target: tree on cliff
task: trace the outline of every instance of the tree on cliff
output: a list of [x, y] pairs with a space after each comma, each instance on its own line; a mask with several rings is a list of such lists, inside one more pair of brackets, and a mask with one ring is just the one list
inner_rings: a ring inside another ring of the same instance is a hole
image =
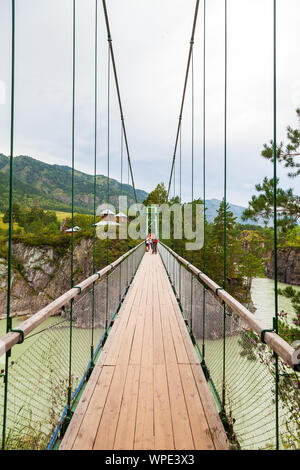
[[[275, 180], [265, 177], [262, 184], [258, 184], [255, 186], [257, 191], [260, 193], [258, 197], [254, 195], [249, 203], [249, 207], [244, 212], [242, 216], [243, 220], [251, 219], [258, 222], [259, 218], [262, 218], [266, 224], [273, 218], [274, 214], [274, 198], [273, 200], [274, 193], [273, 189]], [[284, 232], [289, 228], [294, 227], [297, 223], [297, 221], [300, 216], [300, 197], [293, 194], [293, 189], [284, 190], [278, 187], [277, 192], [277, 214], [279, 217], [278, 224]], [[279, 179], [277, 177], [277, 184], [279, 183]]]
[[[21, 206], [17, 203], [13, 203], [12, 212], [12, 224], [21, 222], [22, 215], [22, 211]], [[9, 209], [6, 209], [4, 213], [3, 219], [3, 223], [8, 223], [10, 222], [10, 218]]]
[[[296, 111], [299, 125], [298, 129], [294, 129], [290, 126], [287, 127], [287, 139], [288, 143], [284, 147], [284, 143], [282, 142], [277, 146], [276, 157], [279, 162], [284, 162], [284, 168], [293, 168], [293, 171], [288, 173], [288, 176], [292, 178], [300, 175], [300, 163], [295, 160], [300, 157], [300, 107]], [[269, 144], [264, 144], [264, 148], [262, 152], [263, 157], [272, 161], [274, 160], [273, 149], [274, 144], [272, 139]]]
[[263, 249], [260, 245], [262, 239], [253, 236], [251, 230], [251, 237], [249, 230], [247, 248], [245, 246], [245, 237], [242, 237], [239, 229], [236, 223], [236, 219], [233, 214], [229, 209], [229, 204], [224, 205], [224, 201], [222, 201], [215, 217], [214, 222], [210, 227], [207, 234], [207, 245], [206, 249], [207, 255], [207, 274], [221, 286], [223, 281], [224, 231], [224, 212], [226, 209], [226, 257], [227, 289], [230, 293], [244, 303], [250, 301], [250, 296], [251, 282], [253, 277], [261, 276], [264, 270], [263, 267], [264, 264], [262, 256]]
[[144, 200], [143, 204], [146, 206], [153, 204], [161, 205], [160, 204], [168, 203], [168, 195], [167, 191], [163, 182], [162, 183], [158, 184], [156, 188], [151, 192], [149, 193], [148, 197]]
[[[269, 179], [265, 177], [262, 184], [255, 185], [257, 191], [260, 193], [258, 197], [254, 195], [249, 203], [249, 207], [244, 212], [242, 218], [244, 220], [251, 219], [257, 222], [261, 216], [266, 224], [274, 217], [274, 179]], [[289, 178], [294, 178], [300, 175], [300, 163], [295, 160], [300, 157], [300, 108], [296, 110], [299, 122], [299, 129], [294, 129], [290, 126], [287, 127], [287, 142], [286, 146], [282, 141], [276, 148], [276, 157], [279, 163], [284, 163], [284, 167], [294, 170], [288, 173]], [[296, 225], [300, 215], [300, 197], [294, 194], [292, 189], [284, 190], [277, 187], [277, 205], [278, 225], [284, 231]], [[271, 161], [274, 161], [273, 141], [271, 140], [269, 144], [265, 144], [261, 154], [265, 158]], [[277, 179], [277, 185], [279, 184], [279, 179]]]

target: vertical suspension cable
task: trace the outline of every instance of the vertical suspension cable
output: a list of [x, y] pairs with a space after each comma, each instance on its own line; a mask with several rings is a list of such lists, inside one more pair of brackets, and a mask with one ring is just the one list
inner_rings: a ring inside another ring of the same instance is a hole
[[175, 199], [176, 193], [176, 162], [175, 160], [174, 167], [174, 189], [173, 187], [174, 192], [173, 196]]
[[[126, 251], [129, 251], [129, 242], [128, 231], [129, 217], [128, 213], [129, 215], [128, 206], [127, 208], [127, 217], [126, 221], [127, 225], [127, 230], [126, 247]], [[129, 263], [128, 258], [126, 258], [127, 272], [127, 286], [129, 283]], [[127, 159], [128, 166], [127, 183], [128, 187], [129, 186], [130, 174], [130, 169], [128, 160]]]
[[[121, 124], [121, 159], [120, 163], [121, 181], [121, 197], [123, 194], [123, 131], [122, 122]], [[122, 293], [121, 291], [122, 279], [122, 265], [120, 265], [120, 286], [119, 301], [121, 301], [121, 297]], [[120, 224], [119, 226], [119, 240], [120, 258], [122, 254], [122, 246], [120, 232]], [[120, 217], [119, 219], [119, 225], [120, 223]]]
[[[180, 207], [181, 213], [181, 217], [182, 215], [182, 129], [180, 126], [179, 143], [179, 193]], [[179, 295], [181, 301], [181, 264], [179, 264]], [[182, 240], [181, 245], [180, 244], [181, 248], [180, 252], [182, 258], [183, 255], [183, 246], [184, 240]]]
[[179, 186], [180, 200], [180, 204], [182, 200], [182, 129], [180, 126], [180, 155], [179, 172], [180, 175], [179, 180]]
[[[206, 0], [204, 0], [203, 9], [203, 263], [202, 270], [204, 274], [206, 271], [206, 206]], [[203, 292], [203, 311], [202, 346], [202, 355], [203, 363], [205, 360], [205, 337], [206, 303], [205, 305], [206, 300], [205, 296], [206, 294], [206, 290], [203, 286], [202, 290]]]
[[[192, 82], [192, 176], [192, 223], [192, 227], [193, 229], [194, 203], [194, 56], [193, 51], [192, 49], [191, 60], [191, 68], [192, 76], [191, 74]], [[191, 330], [192, 332], [193, 324], [193, 281], [194, 277], [192, 274], [191, 279], [191, 319], [190, 324]], [[194, 255], [194, 250], [192, 250], [191, 257], [191, 262], [193, 265]]]
[[[73, 28], [72, 51], [72, 119], [72, 151], [71, 149], [72, 157], [72, 221], [71, 244], [71, 288], [75, 287], [74, 286], [74, 166], [75, 144], [74, 146], [75, 138], [75, 80], [76, 60], [75, 49], [76, 41], [75, 43], [76, 35], [76, 0], [73, 0]], [[68, 417], [70, 417], [71, 411], [71, 403], [72, 381], [72, 344], [73, 302], [72, 298], [70, 305], [70, 325], [69, 348], [69, 373], [68, 396]]]
[[[174, 237], [175, 231], [175, 216], [173, 213], [173, 235], [172, 240], [173, 250], [175, 250], [175, 241]], [[176, 159], [174, 163], [173, 180], [173, 197], [175, 200], [175, 173], [176, 163]]]
[[[94, 80], [94, 139], [94, 208], [94, 212], [93, 216], [94, 220], [93, 241], [93, 274], [95, 274], [96, 270], [95, 254], [96, 234], [96, 192], [97, 158], [97, 90], [98, 75], [97, 71], [98, 63], [97, 57], [98, 49], [98, 0], [95, 0], [95, 41], [94, 52], [95, 56], [94, 59], [94, 71], [95, 75]], [[94, 344], [94, 329], [95, 307], [95, 283], [94, 281], [92, 292], [92, 327], [91, 350], [91, 364], [93, 368]]]
[[168, 199], [169, 197], [172, 180], [173, 171], [176, 157], [178, 141], [182, 120], [183, 111], [187, 85], [189, 73], [191, 59], [194, 42], [194, 37], [195, 33], [198, 14], [200, 0], [196, 0], [195, 10], [193, 24], [192, 33], [190, 42], [190, 46], [187, 65], [185, 78], [182, 98], [179, 117], [176, 135], [175, 144], [171, 168], [170, 176], [168, 186]]
[[[227, 190], [227, 0], [225, 0], [225, 79], [224, 102], [224, 218], [223, 241], [223, 289], [226, 289], [226, 263], [227, 259], [226, 246], [227, 241], [226, 226], [227, 221], [226, 218]], [[222, 408], [223, 414], [225, 411], [225, 393], [226, 351], [226, 306], [224, 302], [223, 309], [223, 369], [222, 392]]]
[[[273, 0], [273, 96], [273, 134], [274, 132], [273, 141], [273, 188], [274, 210], [274, 283], [275, 317], [275, 331], [278, 335], [278, 285], [277, 262], [277, 17], [276, 0]], [[279, 373], [278, 354], [275, 352], [275, 421], [276, 443], [276, 450], [279, 450]]]
[[[109, 36], [108, 41], [108, 81], [107, 96], [108, 94], [107, 101], [107, 212], [108, 212], [109, 203], [110, 197], [110, 184], [109, 180], [110, 174], [110, 42], [111, 40]], [[107, 230], [106, 251], [106, 265], [110, 264], [109, 263], [109, 218], [107, 213]], [[108, 273], [106, 273], [106, 311], [105, 326], [105, 330], [107, 329], [108, 319]]]
[[[14, 102], [15, 80], [15, 0], [12, 0], [11, 7], [11, 21], [12, 19], [11, 28], [12, 28], [11, 35], [12, 40], [11, 47], [11, 105], [10, 128], [10, 160], [9, 206], [9, 229], [8, 252], [8, 265], [7, 288], [7, 307], [6, 330], [7, 334], [11, 330], [12, 324], [12, 319], [10, 315], [11, 290], [12, 270], [12, 243], [13, 221], [13, 166], [14, 144]], [[2, 450], [5, 450], [6, 431], [7, 411], [8, 385], [8, 374], [9, 358], [11, 354], [11, 351], [7, 351], [5, 357], [4, 391], [3, 423], [2, 428]]]

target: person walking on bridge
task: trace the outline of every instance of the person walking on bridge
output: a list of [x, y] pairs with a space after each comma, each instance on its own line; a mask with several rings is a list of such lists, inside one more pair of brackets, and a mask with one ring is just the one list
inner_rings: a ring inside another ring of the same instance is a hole
[[152, 242], [150, 234], [148, 234], [145, 240], [146, 252], [149, 252], [150, 250], [151, 244], [151, 240]]
[[157, 249], [158, 239], [155, 234], [154, 237], [152, 239], [152, 254], [157, 254]]

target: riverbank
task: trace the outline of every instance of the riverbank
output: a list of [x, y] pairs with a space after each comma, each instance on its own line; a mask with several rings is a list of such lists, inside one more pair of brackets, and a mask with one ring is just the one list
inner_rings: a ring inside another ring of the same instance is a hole
[[[272, 319], [275, 315], [274, 292], [274, 280], [267, 278], [255, 278], [252, 282], [251, 292], [251, 296], [253, 304], [256, 309], [255, 314], [259, 319], [263, 321], [266, 326], [272, 328]], [[291, 303], [290, 299], [280, 295], [279, 294], [278, 299], [279, 311], [283, 310], [288, 313], [287, 319], [291, 322], [295, 315], [295, 311]], [[290, 285], [280, 282], [278, 284], [278, 288], [284, 289]], [[295, 290], [300, 291], [300, 286], [292, 286]]]

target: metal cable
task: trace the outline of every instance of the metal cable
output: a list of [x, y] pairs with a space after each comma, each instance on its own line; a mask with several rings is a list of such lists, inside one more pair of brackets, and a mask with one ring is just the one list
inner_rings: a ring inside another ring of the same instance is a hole
[[[227, 255], [226, 251], [227, 237], [226, 229], [227, 219], [226, 215], [227, 197], [227, 0], [225, 0], [225, 36], [224, 40], [225, 50], [225, 77], [224, 104], [224, 202], [224, 212], [223, 217], [224, 217], [223, 240], [223, 289], [226, 289], [226, 267]], [[225, 411], [226, 375], [226, 306], [224, 303], [223, 310], [223, 370], [222, 393], [222, 411]]]
[[[107, 211], [107, 230], [109, 230], [109, 216], [108, 211], [110, 195], [110, 186], [109, 182], [110, 174], [110, 65], [111, 51], [109, 46], [108, 49], [108, 73], [107, 96], [107, 204], [108, 202]], [[108, 273], [106, 273], [106, 313], [105, 326], [105, 330], [107, 329], [108, 319]], [[106, 264], [109, 265], [109, 237], [107, 232], [106, 249]]]
[[[98, 76], [97, 72], [98, 64], [97, 56], [98, 52], [98, 0], [95, 0], [95, 42], [94, 51], [95, 55], [94, 60], [94, 69], [95, 74], [94, 81], [94, 121], [94, 208], [93, 247], [93, 274], [95, 274], [96, 270], [95, 256], [96, 234], [96, 195], [97, 187], [96, 183], [97, 175], [97, 96], [98, 96], [97, 92]], [[94, 349], [94, 328], [95, 306], [95, 283], [94, 281], [92, 291], [92, 321], [91, 344], [91, 361], [93, 367]]]
[[[191, 224], [193, 230], [193, 226], [194, 204], [194, 67], [193, 50], [192, 52], [191, 60], [192, 68], [192, 76], [191, 74], [192, 81], [191, 86], [192, 84], [192, 117], [191, 115], [192, 123], [192, 156], [191, 154], [192, 160], [192, 172], [191, 176], [192, 186], [191, 185], [192, 193], [192, 219]], [[191, 276], [191, 315], [190, 324], [191, 332], [193, 329], [193, 276]], [[194, 257], [194, 250], [192, 250], [191, 257], [191, 262], [193, 265]]]
[[[14, 102], [15, 80], [15, 0], [12, 0], [12, 12], [11, 17], [12, 21], [12, 25], [11, 66], [11, 102], [10, 137], [10, 170], [9, 203], [9, 230], [8, 253], [8, 276], [7, 280], [8, 284], [7, 289], [7, 311], [6, 332], [8, 333], [11, 328], [10, 306], [11, 298], [11, 284], [12, 278], [11, 274], [12, 260], [12, 242], [13, 220], [13, 165], [14, 143]], [[4, 393], [3, 425], [2, 428], [2, 449], [4, 450], [5, 447], [6, 433], [7, 403], [8, 387], [8, 371], [10, 351], [7, 351], [5, 357]]]
[[122, 125], [123, 129], [125, 143], [127, 154], [129, 168], [131, 176], [132, 184], [134, 192], [135, 201], [138, 202], [137, 199], [135, 187], [133, 174], [130, 156], [127, 136], [122, 106], [120, 92], [118, 79], [114, 55], [110, 30], [109, 22], [106, 4], [105, 0], [102, 0], [107, 31], [108, 39], [114, 75], [116, 88], [117, 92], [120, 112]]
[[[206, 271], [206, 207], [206, 0], [204, 0], [203, 9], [203, 205], [204, 203], [203, 212], [203, 263], [202, 270], [204, 274]], [[205, 289], [203, 289], [203, 328], [202, 351], [202, 356], [203, 362], [205, 359], [205, 328], [206, 312], [205, 293]]]
[[[71, 288], [75, 287], [74, 286], [74, 195], [75, 191], [74, 180], [74, 173], [75, 151], [75, 84], [76, 62], [76, 55], [75, 51], [76, 47], [76, 0], [73, 0], [73, 25], [72, 52], [72, 227], [71, 250]], [[68, 416], [70, 416], [71, 410], [71, 402], [72, 380], [72, 341], [73, 307], [73, 298], [70, 304], [70, 326], [69, 349], [69, 374], [68, 397]]]
[[[276, 25], [277, 17], [276, 0], [273, 0], [273, 95], [273, 128], [274, 135], [273, 140], [273, 181], [274, 219], [274, 290], [275, 312], [275, 330], [278, 335], [278, 289], [277, 258], [277, 29]], [[279, 450], [279, 369], [278, 354], [275, 354], [275, 413], [276, 417], [275, 421], [276, 443], [276, 450]]]
[[192, 34], [191, 36], [189, 52], [187, 64], [183, 92], [179, 117], [179, 120], [177, 130], [175, 142], [175, 146], [174, 150], [172, 163], [169, 181], [168, 190], [168, 198], [169, 194], [171, 185], [174, 166], [175, 161], [176, 157], [177, 149], [178, 142], [182, 119], [182, 115], [184, 106], [185, 97], [187, 84], [191, 60], [194, 41], [194, 38], [197, 20], [199, 7], [199, 0], [197, 0], [195, 10], [193, 23]]

